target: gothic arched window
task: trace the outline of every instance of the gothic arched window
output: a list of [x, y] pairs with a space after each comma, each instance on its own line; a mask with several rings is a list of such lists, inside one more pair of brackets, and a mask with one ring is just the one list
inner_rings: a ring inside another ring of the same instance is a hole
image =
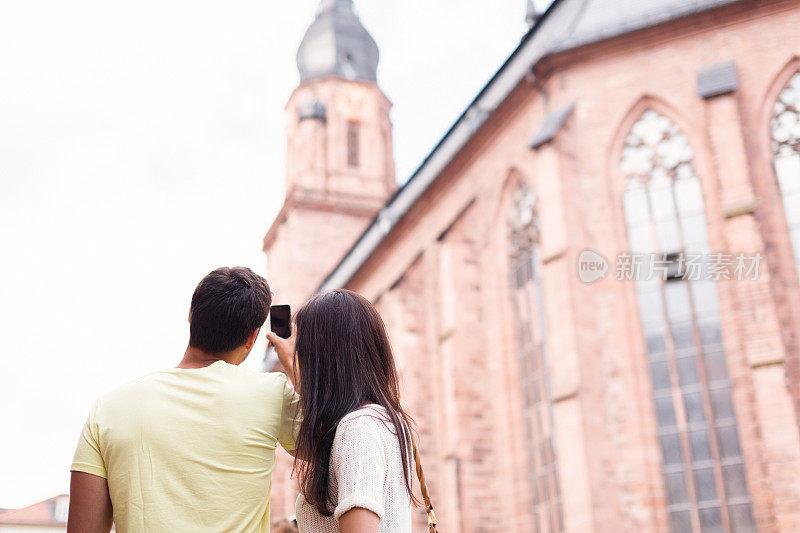
[[640, 272], [636, 282], [641, 322], [646, 343], [654, 406], [662, 457], [662, 470], [671, 528], [676, 532], [722, 531], [755, 531], [721, 334], [717, 293], [714, 281], [691, 276], [680, 265], [696, 257], [707, 257], [708, 245], [702, 190], [693, 163], [694, 155], [685, 134], [667, 117], [649, 108], [632, 127], [622, 152], [620, 168], [626, 179], [623, 203], [631, 256], [657, 258], [665, 269], [666, 275], [654, 276]]
[[557, 464], [554, 443], [552, 411], [552, 396], [547, 345], [547, 323], [545, 313], [540, 261], [537, 252], [539, 237], [538, 217], [536, 211], [536, 195], [521, 183], [514, 191], [512, 208], [508, 220], [510, 246], [509, 267], [509, 278], [518, 341], [517, 350], [523, 398], [524, 420], [527, 436], [531, 486], [533, 495], [534, 532], [559, 533], [563, 530], [563, 521]]
[[773, 115], [770, 122], [771, 138], [771, 145], [773, 153], [773, 163], [782, 195], [785, 214], [794, 251], [795, 265], [800, 276], [800, 72], [794, 74], [787, 85], [779, 95], [773, 109]]

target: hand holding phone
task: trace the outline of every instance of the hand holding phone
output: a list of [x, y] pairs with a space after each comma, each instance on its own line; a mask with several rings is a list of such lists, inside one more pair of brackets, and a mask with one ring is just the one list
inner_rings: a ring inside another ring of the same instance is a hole
[[274, 348], [281, 364], [288, 378], [293, 385], [297, 386], [294, 369], [294, 338], [292, 332], [290, 317], [290, 307], [287, 305], [280, 305], [276, 306], [272, 306], [270, 311], [271, 321], [271, 331], [267, 335], [270, 346]]

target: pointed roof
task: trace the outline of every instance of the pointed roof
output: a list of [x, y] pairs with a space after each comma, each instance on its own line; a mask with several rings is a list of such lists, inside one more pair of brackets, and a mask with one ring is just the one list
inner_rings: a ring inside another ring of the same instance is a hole
[[297, 65], [301, 78], [301, 83], [332, 75], [352, 79], [375, 81], [379, 55], [378, 48], [374, 40], [361, 23], [353, 9], [353, 0], [321, 0], [315, 19], [306, 31], [297, 53]]

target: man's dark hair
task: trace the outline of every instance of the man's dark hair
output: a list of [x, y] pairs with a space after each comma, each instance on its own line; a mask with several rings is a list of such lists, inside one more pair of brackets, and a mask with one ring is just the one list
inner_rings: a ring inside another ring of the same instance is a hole
[[252, 332], [264, 323], [269, 311], [272, 298], [270, 289], [266, 280], [247, 267], [221, 267], [208, 274], [197, 286], [192, 297], [190, 311], [190, 345], [211, 354], [220, 354], [228, 352], [244, 344]]

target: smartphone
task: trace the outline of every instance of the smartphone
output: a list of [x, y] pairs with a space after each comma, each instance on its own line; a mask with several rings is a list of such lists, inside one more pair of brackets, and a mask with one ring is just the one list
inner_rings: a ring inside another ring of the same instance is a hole
[[290, 305], [272, 305], [270, 311], [271, 331], [283, 338], [287, 338], [291, 336], [290, 315]]

